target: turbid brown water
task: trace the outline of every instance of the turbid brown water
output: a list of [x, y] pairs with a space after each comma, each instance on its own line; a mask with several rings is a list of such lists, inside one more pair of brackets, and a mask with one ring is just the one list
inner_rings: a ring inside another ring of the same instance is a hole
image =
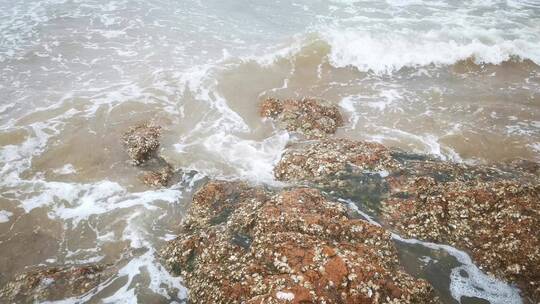
[[[0, 286], [17, 274], [35, 266], [76, 265], [97, 261], [119, 265], [115, 278], [80, 300], [92, 302], [181, 301], [187, 290], [163, 268], [155, 253], [174, 236], [199, 181], [205, 178], [236, 179], [279, 186], [271, 173], [286, 144], [297, 136], [274, 128], [272, 122], [259, 119], [258, 104], [267, 97], [294, 98], [306, 96], [325, 99], [339, 106], [347, 119], [335, 136], [375, 141], [410, 151], [430, 153], [447, 160], [483, 163], [519, 158], [540, 161], [540, 56], [539, 7], [532, 1], [513, 1], [489, 4], [477, 3], [402, 1], [373, 2], [343, 1], [305, 1], [286, 3], [251, 3], [139, 1], [88, 2], [42, 1], [0, 2], [0, 252]], [[150, 119], [163, 127], [160, 154], [176, 168], [200, 172], [166, 189], [153, 189], [143, 184], [122, 147], [121, 134], [131, 126]], [[434, 270], [450, 302], [447, 272]]]

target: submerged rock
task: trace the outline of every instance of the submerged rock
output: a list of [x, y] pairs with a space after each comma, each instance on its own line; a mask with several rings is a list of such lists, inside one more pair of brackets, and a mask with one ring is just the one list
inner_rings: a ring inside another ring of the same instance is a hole
[[149, 186], [158, 188], [161, 187], [166, 187], [170, 185], [172, 181], [177, 181], [178, 177], [181, 173], [181, 170], [175, 170], [165, 159], [158, 155], [152, 157], [139, 167], [143, 172], [140, 176], [141, 181], [145, 184]]
[[173, 168], [169, 165], [168, 165], [158, 170], [146, 172], [142, 174], [141, 179], [143, 183], [149, 186], [156, 187], [167, 187], [170, 181], [174, 174]]
[[[431, 177], [438, 182], [460, 181], [467, 182], [480, 180], [484, 181], [505, 180], [511, 179], [526, 182], [535, 182], [539, 176], [535, 163], [519, 161], [504, 164], [500, 166], [493, 166], [471, 165], [440, 160], [428, 155], [406, 152], [401, 150], [388, 148], [378, 143], [335, 138], [297, 144], [289, 146], [274, 169], [274, 175], [278, 180], [287, 181], [303, 181], [319, 183], [325, 183], [338, 179], [346, 179], [352, 176], [367, 174], [378, 174], [389, 182], [392, 190], [398, 191], [401, 184], [406, 184], [409, 179], [419, 177]], [[527, 170], [521, 168], [526, 165]]]
[[351, 219], [342, 205], [328, 200], [315, 189], [301, 188], [273, 194], [263, 188], [255, 188], [239, 182], [210, 182], [196, 193], [188, 216], [177, 239], [169, 242], [162, 252], [167, 265], [176, 273], [182, 275], [187, 286], [190, 290], [190, 299], [198, 303], [436, 303], [431, 287], [425, 281], [412, 278], [401, 269], [395, 249], [389, 233], [383, 229], [359, 219]]
[[139, 166], [154, 156], [160, 144], [159, 139], [161, 132], [161, 127], [148, 122], [146, 123], [140, 124], [130, 128], [128, 131], [123, 134], [122, 139], [128, 154], [132, 160], [133, 164]]
[[52, 267], [35, 269], [16, 276], [13, 280], [8, 282], [0, 291], [0, 302], [5, 303], [28, 303], [60, 300], [80, 296], [92, 290], [112, 275], [106, 266], [93, 264], [94, 265]]
[[385, 225], [408, 237], [452, 245], [470, 252], [477, 263], [498, 277], [519, 285], [526, 295], [538, 301], [540, 282], [540, 203], [538, 165], [532, 162], [517, 161], [494, 166], [469, 165], [442, 161], [428, 156], [389, 149], [379, 144], [341, 139], [328, 139], [294, 146], [286, 151], [273, 171], [278, 180], [308, 184], [321, 188], [336, 197], [350, 199], [382, 219]]
[[150, 123], [144, 123], [130, 128], [123, 136], [123, 141], [129, 155], [134, 165], [138, 166], [143, 172], [140, 176], [140, 180], [145, 184], [152, 187], [167, 187], [178, 172], [163, 158], [157, 152], [160, 145], [159, 138], [161, 134], [161, 127]]
[[324, 101], [306, 98], [299, 100], [294, 100], [290, 99], [284, 100], [269, 98], [262, 103], [260, 110], [261, 116], [271, 118], [277, 121], [284, 128], [289, 131], [302, 133], [309, 138], [319, 138], [324, 137], [329, 134], [334, 134], [339, 126], [343, 126], [343, 118], [337, 107]]

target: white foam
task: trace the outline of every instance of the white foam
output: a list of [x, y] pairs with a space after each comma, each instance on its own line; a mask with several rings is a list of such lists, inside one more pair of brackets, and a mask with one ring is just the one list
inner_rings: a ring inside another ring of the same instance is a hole
[[289, 139], [288, 133], [284, 132], [280, 132], [262, 141], [246, 140], [230, 134], [218, 133], [208, 137], [204, 142], [204, 145], [208, 151], [221, 159], [235, 170], [235, 176], [242, 177], [255, 182], [263, 182], [271, 184], [275, 184], [276, 182], [273, 176], [273, 168], [279, 159]]
[[0, 210], [0, 223], [4, 223], [9, 222], [10, 219], [9, 219], [13, 214], [14, 213], [4, 210]]
[[[175, 297], [181, 300], [187, 298], [187, 291], [180, 278], [172, 276], [160, 263], [157, 257], [156, 245], [151, 241], [154, 237], [146, 223], [147, 219], [152, 221], [164, 214], [153, 204], [168, 200], [168, 204], [175, 203], [178, 199], [178, 191], [148, 191], [129, 195], [122, 189], [110, 182], [105, 184], [99, 184], [91, 186], [85, 185], [81, 194], [77, 200], [83, 205], [87, 202], [92, 202], [97, 206], [93, 208], [86, 208], [74, 207], [68, 212], [66, 207], [56, 208], [51, 214], [64, 220], [75, 223], [88, 219], [89, 215], [106, 216], [106, 213], [119, 208], [132, 208], [132, 212], [124, 212], [126, 226], [123, 230], [121, 240], [128, 241], [130, 245], [130, 250], [141, 249], [144, 253], [131, 254], [126, 264], [119, 269], [114, 277], [102, 283], [95, 289], [85, 295], [50, 303], [73, 303], [86, 302], [103, 290], [122, 279], [127, 278], [126, 282], [111, 295], [101, 300], [105, 303], [137, 303], [136, 287], [134, 283], [140, 275], [148, 276], [149, 282], [146, 287], [153, 292], [171, 300], [170, 292], [176, 291]], [[107, 242], [116, 240], [111, 232], [107, 232], [98, 237], [98, 242]], [[98, 262], [103, 256], [94, 255], [85, 260], [72, 260], [79, 263]], [[81, 249], [67, 253], [66, 258], [80, 255]], [[109, 187], [114, 188], [109, 192], [104, 191]], [[105, 210], [106, 204], [111, 206], [109, 210]], [[97, 251], [97, 248], [92, 248], [87, 251]]]
[[139, 220], [145, 215], [141, 212], [135, 212], [127, 220], [128, 225], [124, 231], [124, 235], [123, 239], [129, 240], [132, 248], [143, 248], [148, 250], [141, 255], [135, 256], [124, 266], [118, 272], [118, 277], [128, 277], [127, 282], [112, 295], [102, 300], [105, 303], [137, 303], [137, 298], [134, 292], [135, 290], [132, 285], [133, 280], [144, 271], [149, 277], [150, 281], [148, 287], [154, 292], [161, 295], [167, 299], [171, 299], [168, 292], [172, 289], [178, 290], [176, 296], [180, 299], [187, 299], [187, 291], [180, 278], [172, 276], [156, 259], [156, 251], [153, 245], [147, 241], [145, 229], [141, 228], [141, 223]]
[[452, 269], [450, 277], [451, 282], [450, 287], [450, 291], [454, 299], [458, 300], [465, 296], [466, 297], [475, 297], [488, 300], [491, 304], [522, 303], [518, 290], [509, 286], [503, 282], [486, 275], [477, 268], [470, 265], [463, 265]]
[[414, 142], [421, 145], [423, 149], [417, 152], [425, 153], [438, 156], [443, 160], [449, 160], [457, 162], [463, 161], [459, 154], [451, 148], [447, 146], [444, 146], [439, 143], [439, 137], [434, 134], [416, 134], [403, 130], [384, 127], [380, 127], [381, 134], [375, 135], [373, 139], [376, 140], [378, 137], [378, 140], [383, 139], [387, 135], [393, 136], [396, 138], [406, 139], [405, 142]]
[[65, 164], [63, 167], [53, 170], [54, 173], [62, 175], [67, 175], [71, 174], [76, 173], [76, 170], [72, 164]]
[[[419, 244], [426, 247], [437, 250], [443, 250], [457, 259], [462, 265], [452, 269], [450, 277], [450, 290], [453, 298], [460, 302], [461, 296], [476, 297], [488, 300], [492, 304], [502, 304], [509, 303], [518, 304], [523, 303], [517, 288], [510, 286], [504, 282], [486, 274], [475, 265], [468, 254], [455, 248], [450, 246], [421, 241], [414, 239], [405, 239], [396, 234], [392, 234], [393, 238], [399, 241], [411, 244]], [[461, 275], [462, 272], [466, 274], [466, 277]]]
[[56, 219], [71, 220], [76, 225], [81, 221], [93, 216], [107, 213], [113, 210], [131, 208], [135, 206], [142, 206], [150, 210], [155, 209], [153, 203], [161, 201], [171, 203], [176, 202], [181, 196], [181, 191], [172, 189], [165, 189], [135, 193], [129, 193], [121, 186], [117, 183], [105, 180], [94, 183], [86, 184], [38, 181], [35, 185], [38, 194], [22, 201], [21, 206], [28, 212], [39, 207], [47, 206], [51, 209], [49, 216]]
[[[425, 32], [405, 29], [400, 31], [389, 30], [378, 32], [363, 31], [362, 27], [348, 28], [338, 27], [322, 32], [322, 37], [331, 45], [331, 51], [329, 55], [330, 63], [336, 67], [342, 67], [353, 66], [362, 71], [372, 71], [376, 73], [391, 73], [405, 67], [418, 67], [432, 64], [441, 65], [449, 65], [472, 57], [478, 63], [487, 63], [498, 64], [509, 59], [513, 56], [530, 59], [540, 65], [540, 43], [538, 39], [530, 39], [525, 29], [513, 39], [503, 39], [504, 32], [487, 32], [480, 28], [475, 28], [473, 24], [468, 24], [471, 28], [470, 37], [463, 37], [459, 40], [459, 35], [449, 26], [438, 31], [434, 30]], [[531, 30], [531, 36], [540, 37], [538, 30]], [[485, 39], [486, 32], [493, 35], [490, 39]]]
[[350, 127], [351, 129], [355, 129], [357, 125], [360, 118], [360, 116], [356, 110], [356, 104], [358, 101], [359, 96], [351, 95], [345, 97], [341, 99], [340, 104], [339, 102], [340, 107], [347, 111], [351, 116], [350, 121]]

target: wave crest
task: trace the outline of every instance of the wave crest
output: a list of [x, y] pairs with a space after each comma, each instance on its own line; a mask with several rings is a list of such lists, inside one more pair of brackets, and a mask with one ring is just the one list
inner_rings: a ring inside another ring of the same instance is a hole
[[412, 33], [410, 35], [396, 34], [381, 35], [376, 37], [370, 34], [356, 32], [349, 30], [342, 31], [331, 30], [322, 35], [323, 39], [329, 43], [331, 50], [328, 55], [330, 63], [336, 67], [342, 67], [353, 66], [362, 71], [372, 71], [376, 73], [391, 73], [406, 67], [417, 67], [431, 65], [450, 65], [473, 58], [475, 64], [499, 64], [516, 58], [523, 59], [529, 59], [536, 64], [540, 64], [540, 43], [533, 43], [521, 39], [511, 40], [504, 40], [490, 43], [481, 41], [477, 39], [466, 41], [436, 39], [429, 34], [416, 36]]

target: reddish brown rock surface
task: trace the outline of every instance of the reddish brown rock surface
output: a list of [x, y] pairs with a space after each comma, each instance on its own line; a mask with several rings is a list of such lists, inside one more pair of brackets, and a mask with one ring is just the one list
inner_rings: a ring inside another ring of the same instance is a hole
[[326, 200], [317, 190], [304, 188], [285, 191], [274, 195], [261, 188], [253, 188], [241, 183], [227, 182], [210, 182], [196, 193], [187, 219], [178, 238], [170, 242], [162, 251], [166, 264], [175, 272], [182, 275], [190, 293], [190, 300], [200, 303], [435, 303], [432, 290], [426, 282], [409, 277], [399, 266], [396, 252], [388, 232], [362, 220], [349, 218], [343, 205]]
[[0, 291], [0, 303], [29, 303], [60, 300], [83, 295], [91, 290], [110, 277], [113, 273], [104, 265], [86, 265], [84, 266], [71, 266], [40, 268], [29, 271], [19, 275], [5, 285]]
[[298, 132], [303, 134], [309, 138], [320, 138], [336, 132], [337, 128], [343, 125], [343, 118], [337, 107], [324, 101], [306, 98], [299, 100], [294, 100], [290, 99], [284, 100], [269, 98], [262, 103], [260, 110], [261, 116], [271, 118], [275, 120], [285, 129], [292, 132]]

